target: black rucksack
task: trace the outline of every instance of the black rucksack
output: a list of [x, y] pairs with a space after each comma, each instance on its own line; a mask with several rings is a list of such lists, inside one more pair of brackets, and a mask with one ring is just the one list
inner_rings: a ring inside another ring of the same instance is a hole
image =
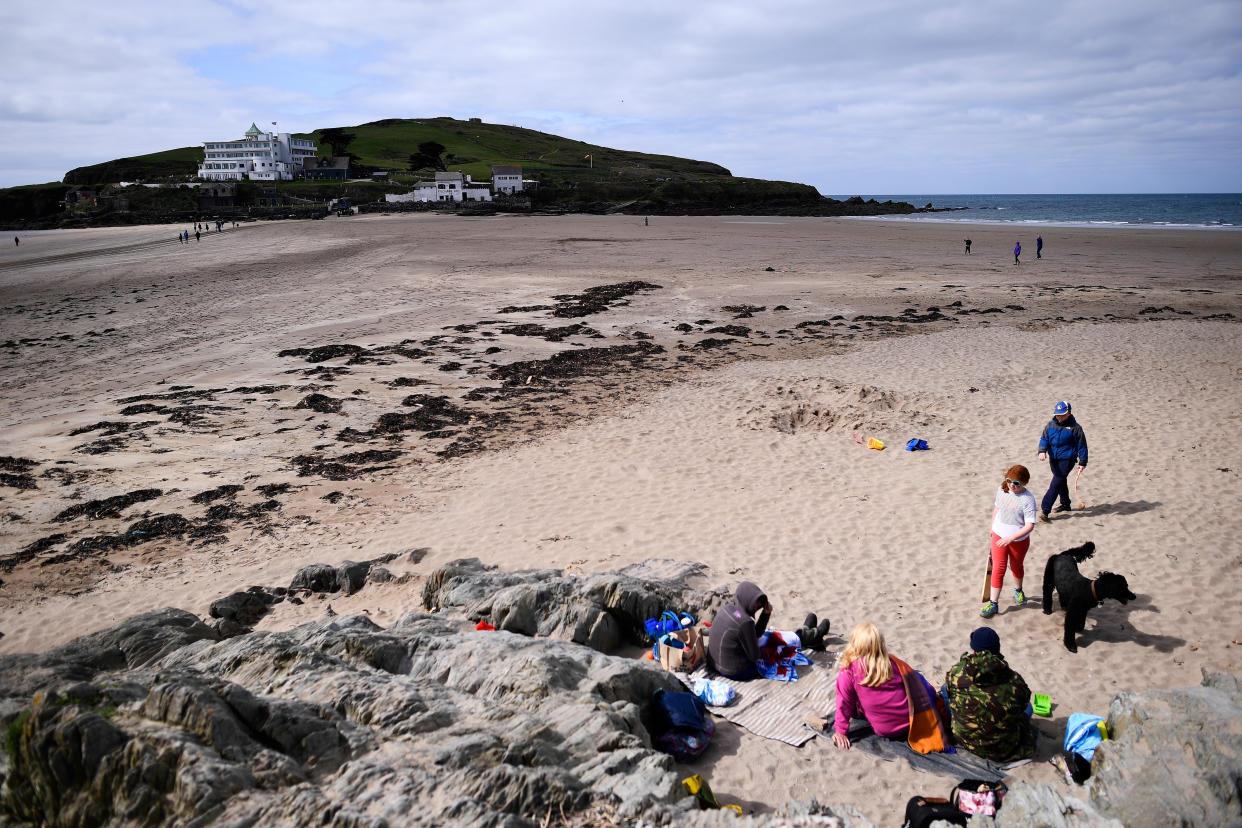
[[941, 820], [957, 825], [966, 826], [969, 819], [969, 815], [961, 811], [946, 798], [934, 797], [914, 796], [907, 803], [903, 828], [928, 828], [934, 821]]
[[715, 727], [703, 702], [691, 692], [666, 691], [662, 688], [656, 690], [653, 697], [655, 731], [652, 735], [655, 747], [674, 756], [679, 762], [691, 762], [706, 750], [715, 731]]

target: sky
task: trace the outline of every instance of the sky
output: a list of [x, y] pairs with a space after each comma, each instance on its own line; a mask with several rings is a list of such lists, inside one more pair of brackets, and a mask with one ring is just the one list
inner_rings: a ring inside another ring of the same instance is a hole
[[1024, 193], [1242, 192], [1242, 0], [1043, 0], [693, 1], [488, 0], [199, 0], [194, 2], [19, 0], [0, 9], [0, 187], [56, 181], [75, 166], [238, 137], [252, 124], [294, 133], [390, 118], [451, 117], [520, 126], [604, 146], [716, 162], [740, 176], [808, 183], [825, 195]]

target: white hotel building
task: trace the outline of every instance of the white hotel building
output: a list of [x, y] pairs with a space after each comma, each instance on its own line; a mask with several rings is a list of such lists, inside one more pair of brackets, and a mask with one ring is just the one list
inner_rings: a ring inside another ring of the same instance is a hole
[[289, 133], [263, 132], [253, 123], [242, 139], [222, 142], [204, 142], [205, 159], [198, 167], [198, 178], [208, 180], [290, 180], [301, 176], [304, 159], [317, 157], [317, 149], [312, 141], [294, 137]]

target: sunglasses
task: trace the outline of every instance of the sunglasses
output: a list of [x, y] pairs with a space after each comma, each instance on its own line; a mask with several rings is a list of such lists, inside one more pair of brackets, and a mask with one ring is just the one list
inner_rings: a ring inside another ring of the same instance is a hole
[[1012, 486], [1016, 486], [1021, 487], [1025, 485], [1021, 482], [1017, 480], [1006, 479], [1006, 483]]

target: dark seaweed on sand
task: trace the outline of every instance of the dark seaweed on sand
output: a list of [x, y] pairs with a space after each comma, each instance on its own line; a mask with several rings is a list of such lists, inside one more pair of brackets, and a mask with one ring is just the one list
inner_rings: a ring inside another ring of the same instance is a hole
[[575, 349], [558, 353], [545, 360], [521, 361], [498, 367], [488, 374], [489, 378], [501, 380], [508, 386], [525, 384], [537, 380], [569, 379], [607, 370], [621, 363], [639, 364], [648, 357], [664, 352], [664, 347], [648, 342], [605, 347]]
[[74, 505], [62, 511], [53, 518], [53, 522], [64, 522], [79, 517], [84, 517], [89, 520], [94, 520], [119, 517], [122, 511], [135, 503], [148, 501], [163, 496], [163, 490], [156, 488], [131, 491], [124, 494]]
[[661, 286], [641, 281], [632, 281], [623, 283], [599, 286], [587, 289], [580, 294], [563, 294], [552, 297], [560, 303], [551, 311], [553, 316], [561, 318], [576, 318], [604, 311], [627, 297], [641, 292], [661, 289]]

